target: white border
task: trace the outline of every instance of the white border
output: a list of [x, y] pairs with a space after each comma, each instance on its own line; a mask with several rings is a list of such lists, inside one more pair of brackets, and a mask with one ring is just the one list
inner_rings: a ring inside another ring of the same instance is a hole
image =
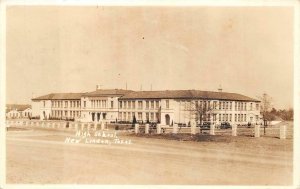
[[[37, 5], [44, 6], [48, 5], [71, 6], [93, 6], [97, 5], [106, 6], [230, 6], [234, 7], [239, 6], [294, 6], [294, 185], [289, 187], [285, 186], [272, 186], [255, 186], [250, 188], [300, 188], [300, 169], [299, 165], [300, 159], [299, 145], [300, 145], [299, 111], [300, 103], [299, 99], [300, 93], [300, 71], [299, 60], [300, 62], [299, 53], [300, 53], [299, 40], [300, 33], [299, 32], [300, 27], [299, 20], [299, 0], [243, 0], [221, 0], [217, 1], [201, 0], [152, 0], [148, 1], [144, 0], [100, 0], [102, 1], [91, 0], [15, 0], [0, 1], [1, 5], [0, 26], [1, 35], [0, 42], [1, 46], [0, 73], [0, 78], [1, 82], [0, 87], [0, 92], [1, 96], [0, 103], [0, 143], [0, 188], [70, 188], [96, 188], [100, 187], [96, 185], [24, 185], [5, 185], [6, 175], [5, 156], [2, 154], [6, 154], [5, 131], [5, 107], [6, 101], [5, 97], [6, 81], [6, 53], [5, 49], [6, 45], [6, 37], [5, 33], [6, 29], [6, 6], [23, 5]], [[207, 186], [203, 185], [199, 186], [188, 186], [184, 185], [180, 186], [143, 185], [145, 186], [135, 185], [134, 188], [169, 188], [221, 188], [248, 188], [251, 186]], [[101, 187], [110, 188], [120, 187], [125, 188], [133, 188], [131, 185], [100, 185]]]

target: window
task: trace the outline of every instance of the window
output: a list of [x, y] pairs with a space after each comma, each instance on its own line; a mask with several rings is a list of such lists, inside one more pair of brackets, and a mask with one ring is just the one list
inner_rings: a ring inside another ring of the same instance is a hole
[[86, 101], [84, 101], [84, 107], [86, 107]]
[[226, 109], [230, 109], [228, 107], [228, 104], [230, 103], [226, 102]]
[[250, 103], [250, 109], [252, 112], [253, 107], [252, 109], [252, 103]]
[[243, 121], [243, 114], [241, 114], [241, 121]]
[[124, 101], [124, 109], [127, 109], [127, 101]]
[[260, 120], [259, 119], [258, 115], [256, 115], [256, 121]]
[[43, 105], [45, 108], [45, 101], [43, 101]]
[[131, 114], [132, 113], [128, 112], [128, 120], [131, 121]]
[[126, 121], [126, 112], [123, 113], [124, 121]]
[[142, 101], [138, 101], [138, 109], [143, 109], [143, 106]]
[[[222, 120], [224, 123], [225, 119], [225, 114], [223, 114], [222, 116]], [[223, 103], [223, 105], [224, 105], [224, 104]]]
[[166, 100], [166, 108], [169, 109], [169, 100]]
[[246, 123], [246, 114], [244, 114], [244, 120]]
[[256, 103], [256, 110], [259, 110], [259, 103]]
[[151, 101], [151, 109], [154, 109], [154, 101]]
[[135, 101], [132, 101], [132, 108], [135, 109]]
[[132, 102], [130, 101], [128, 101], [128, 109], [131, 109], [131, 106]]
[[229, 114], [229, 120], [231, 123], [232, 119], [232, 114]]
[[65, 107], [68, 107], [68, 101], [65, 101]]
[[146, 116], [146, 120], [149, 121], [149, 113], [147, 111]]
[[213, 103], [213, 109], [216, 109], [217, 103], [215, 100]]
[[122, 101], [120, 101], [119, 106], [120, 109], [122, 109]]
[[213, 114], [213, 121], [216, 121], [216, 114]]
[[146, 109], [149, 109], [149, 101], [146, 101]]
[[[220, 100], [219, 105], [219, 110], [223, 109], [222, 108], [222, 102]], [[220, 119], [220, 121], [221, 121], [221, 120]]]
[[230, 102], [230, 110], [232, 110], [232, 102]]
[[235, 110], [237, 110], [237, 102], [235, 102]]
[[159, 109], [159, 101], [155, 101], [155, 108], [158, 109]]
[[235, 114], [235, 122], [237, 122], [237, 114]]
[[227, 108], [226, 107], [226, 104], [225, 106], [226, 102], [223, 102], [223, 109]]
[[114, 104], [113, 100], [112, 102], [111, 100], [111, 108], [113, 108]]
[[219, 121], [221, 121], [221, 114], [219, 114]]
[[154, 113], [152, 111], [151, 116], [151, 121], [154, 121]]
[[[142, 120], [142, 112], [139, 112], [138, 115], [138, 120]], [[141, 101], [140, 100], [140, 102], [141, 102]]]

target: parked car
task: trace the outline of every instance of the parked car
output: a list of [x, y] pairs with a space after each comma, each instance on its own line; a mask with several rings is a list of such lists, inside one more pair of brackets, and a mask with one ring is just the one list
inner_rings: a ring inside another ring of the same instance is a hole
[[229, 122], [222, 122], [220, 128], [221, 129], [227, 129], [232, 128], [232, 127]]
[[211, 123], [212, 122], [203, 122], [201, 126], [200, 124], [201, 129], [210, 129]]

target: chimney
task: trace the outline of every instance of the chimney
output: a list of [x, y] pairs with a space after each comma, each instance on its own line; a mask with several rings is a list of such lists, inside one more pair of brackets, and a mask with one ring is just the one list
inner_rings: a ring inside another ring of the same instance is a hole
[[223, 86], [219, 85], [218, 92], [222, 92], [222, 87]]

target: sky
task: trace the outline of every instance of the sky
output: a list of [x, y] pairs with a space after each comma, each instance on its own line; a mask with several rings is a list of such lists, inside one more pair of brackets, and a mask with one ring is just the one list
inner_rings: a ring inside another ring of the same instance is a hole
[[190, 89], [216, 91], [221, 85], [224, 92], [233, 92], [256, 98], [264, 93], [272, 97], [274, 108], [288, 108], [293, 107], [293, 9], [288, 7], [110, 7], [92, 6], [88, 7], [46, 6], [12, 6], [7, 8], [6, 43], [6, 97], [7, 103], [31, 103], [30, 98], [56, 92], [86, 92], [95, 90], [97, 84], [106, 89], [119, 88], [127, 89], [136, 90], [155, 90]]

